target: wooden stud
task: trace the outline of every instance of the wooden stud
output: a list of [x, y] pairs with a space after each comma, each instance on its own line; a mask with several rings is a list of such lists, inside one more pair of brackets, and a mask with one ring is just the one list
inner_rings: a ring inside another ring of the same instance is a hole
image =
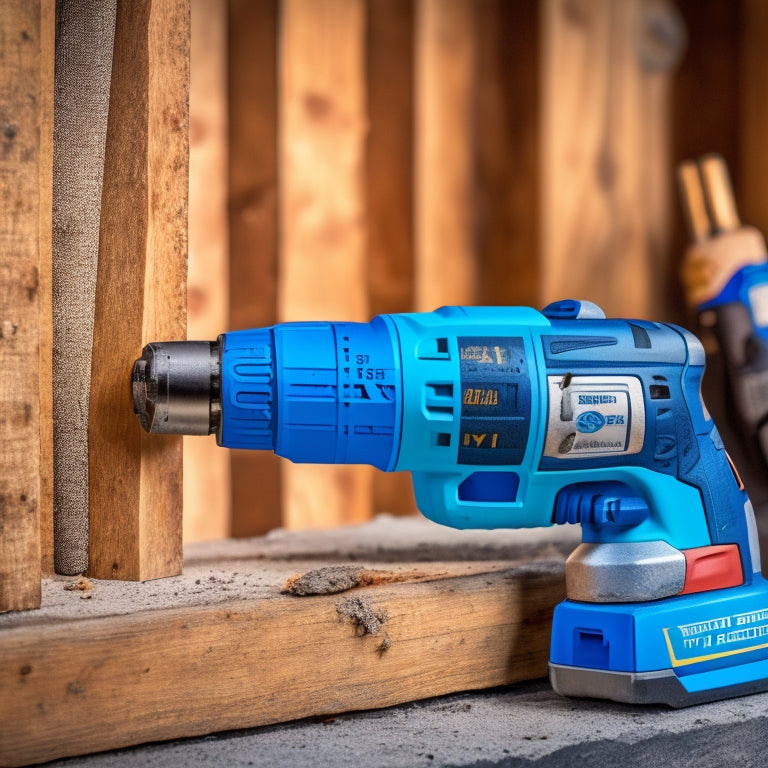
[[182, 437], [143, 434], [132, 411], [130, 379], [133, 362], [148, 341], [185, 338], [187, 228], [189, 0], [144, 0], [118, 5], [102, 201], [91, 382], [89, 436], [90, 522], [90, 572], [94, 577], [146, 580], [180, 572], [182, 557]]
[[514, 305], [537, 306], [539, 302], [540, 266], [539, 228], [540, 214], [539, 177], [540, 129], [539, 84], [539, 30], [540, 16], [537, 4], [502, 0], [476, 0], [477, 46], [476, 183], [478, 269], [476, 302], [482, 305]]
[[[413, 159], [414, 38], [413, 34], [414, 0], [368, 0], [368, 34], [366, 39], [369, 130], [366, 155], [366, 199], [368, 230], [367, 249], [369, 306], [371, 315], [412, 311], [414, 298]], [[374, 510], [395, 514], [408, 514], [416, 511], [415, 498], [410, 473], [378, 473], [374, 474]]]
[[[227, 103], [226, 70], [227, 20], [226, 7], [218, 0], [192, 0], [191, 13], [190, 94], [190, 146], [188, 312], [187, 335], [189, 339], [212, 340], [227, 329], [228, 311], [227, 169]], [[186, 437], [184, 443], [184, 542], [223, 538], [230, 534], [229, 458], [227, 451], [217, 446], [214, 438]]]
[[[739, 20], [739, 39], [735, 47], [738, 53], [739, 75], [738, 131], [735, 138], [738, 142], [739, 152], [738, 162], [731, 166], [736, 180], [737, 195], [744, 222], [755, 227], [768, 237], [768, 197], [766, 193], [766, 180], [768, 176], [768, 151], [765, 140], [765, 129], [768, 118], [768, 104], [765, 97], [766, 89], [765, 75], [768, 58], [764, 43], [768, 30], [768, 5], [760, 0], [742, 0], [738, 5]], [[733, 116], [728, 113], [731, 118], [728, 126], [733, 127]]]
[[0, 601], [0, 611], [21, 610], [39, 607], [41, 595], [40, 498], [40, 367], [39, 348], [41, 336], [40, 294], [40, 260], [47, 247], [41, 245], [41, 205], [48, 201], [47, 191], [41, 191], [41, 166], [49, 161], [47, 143], [41, 134], [41, 111], [46, 108], [41, 100], [42, 70], [48, 70], [42, 50], [41, 20], [46, 18], [39, 1], [7, 0], [0, 14], [0, 140], [0, 196], [4, 207], [0, 222], [0, 405]]
[[670, 167], [665, 141], [669, 116], [664, 94], [670, 72], [643, 64], [643, 44], [649, 34], [645, 14], [650, 5], [642, 0], [615, 3], [610, 0], [547, 0], [543, 5], [542, 94], [542, 303], [568, 297], [589, 298], [602, 306], [609, 316], [655, 317], [659, 276], [664, 274], [668, 251], [664, 209], [668, 208]]
[[[364, 153], [366, 131], [364, 42], [365, 14], [364, 0], [286, 0], [282, 6], [279, 75], [280, 246], [281, 252], [278, 292], [279, 317], [283, 321], [316, 320], [368, 321], [365, 262]], [[289, 528], [327, 526], [369, 519], [371, 512], [371, 467], [290, 465], [283, 467], [284, 522]]]
[[[278, 12], [276, 0], [230, 0], [228, 7], [229, 178], [230, 304], [228, 327], [222, 330], [236, 330], [273, 325], [277, 319], [277, 46]], [[281, 478], [280, 459], [270, 453], [259, 451], [231, 450], [229, 454], [231, 465], [231, 534], [238, 537], [255, 535], [281, 525]]]
[[40, 317], [39, 361], [40, 371], [40, 513], [41, 566], [43, 574], [52, 574], [54, 568], [53, 517], [53, 445], [52, 342], [53, 337], [52, 298], [52, 217], [53, 115], [56, 13], [54, 0], [41, 0], [41, 86], [40, 103], [41, 129], [40, 152], [40, 232], [39, 236], [40, 256], [39, 289]]
[[476, 62], [476, 10], [473, 0], [422, 0], [417, 3], [416, 26], [416, 199], [416, 235], [415, 304], [418, 311], [430, 311], [447, 304], [469, 304], [474, 303], [476, 290], [475, 257], [474, 174], [473, 161], [476, 136], [474, 127]]

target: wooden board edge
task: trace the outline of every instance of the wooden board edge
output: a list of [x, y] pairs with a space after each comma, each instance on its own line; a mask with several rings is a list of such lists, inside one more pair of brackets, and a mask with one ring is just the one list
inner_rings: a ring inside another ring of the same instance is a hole
[[340, 594], [297, 598], [281, 595], [265, 600], [229, 602], [194, 608], [179, 608], [79, 621], [76, 631], [61, 632], [61, 626], [17, 628], [0, 634], [0, 685], [6, 694], [0, 701], [0, 766], [14, 766], [156, 741], [264, 725], [307, 717], [383, 707], [457, 691], [490, 687], [545, 676], [552, 611], [564, 595], [562, 564], [541, 564], [451, 579], [360, 588]]

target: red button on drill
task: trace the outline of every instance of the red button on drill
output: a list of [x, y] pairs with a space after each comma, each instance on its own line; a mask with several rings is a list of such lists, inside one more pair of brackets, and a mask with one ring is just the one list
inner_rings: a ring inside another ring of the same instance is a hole
[[715, 545], [682, 551], [686, 559], [686, 575], [683, 589], [680, 594], [686, 594], [742, 585], [743, 581], [743, 575], [738, 545]]

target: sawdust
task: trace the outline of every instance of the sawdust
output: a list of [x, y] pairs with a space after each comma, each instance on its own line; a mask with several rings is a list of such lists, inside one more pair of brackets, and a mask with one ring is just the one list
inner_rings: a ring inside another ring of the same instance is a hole
[[347, 599], [336, 606], [338, 614], [352, 620], [360, 636], [370, 635], [374, 636], [380, 633], [383, 626], [389, 619], [386, 609], [375, 610], [369, 601], [363, 598], [357, 597]]
[[92, 581], [86, 577], [82, 576], [75, 581], [66, 583], [63, 588], [67, 591], [80, 591], [80, 599], [91, 599], [92, 595], [90, 590], [93, 590], [94, 585]]
[[357, 587], [384, 584], [399, 583], [425, 578], [427, 574], [417, 571], [396, 572], [384, 570], [369, 569], [359, 565], [353, 565], [345, 566], [335, 565], [320, 568], [292, 576], [286, 582], [283, 592], [296, 596], [307, 596], [340, 593]]

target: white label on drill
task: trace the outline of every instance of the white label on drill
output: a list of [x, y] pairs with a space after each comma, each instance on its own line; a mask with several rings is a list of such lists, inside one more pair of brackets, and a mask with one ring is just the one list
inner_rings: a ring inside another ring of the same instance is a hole
[[750, 287], [748, 294], [750, 306], [755, 324], [759, 327], [763, 327], [768, 326], [768, 284], [761, 284]]
[[642, 386], [637, 378], [630, 376], [566, 376], [548, 376], [549, 407], [547, 432], [544, 455], [553, 458], [577, 458], [636, 453], [642, 450], [645, 427], [645, 413]]
[[768, 648], [768, 607], [751, 611], [698, 621], [663, 629], [668, 650], [673, 667], [683, 666]]

